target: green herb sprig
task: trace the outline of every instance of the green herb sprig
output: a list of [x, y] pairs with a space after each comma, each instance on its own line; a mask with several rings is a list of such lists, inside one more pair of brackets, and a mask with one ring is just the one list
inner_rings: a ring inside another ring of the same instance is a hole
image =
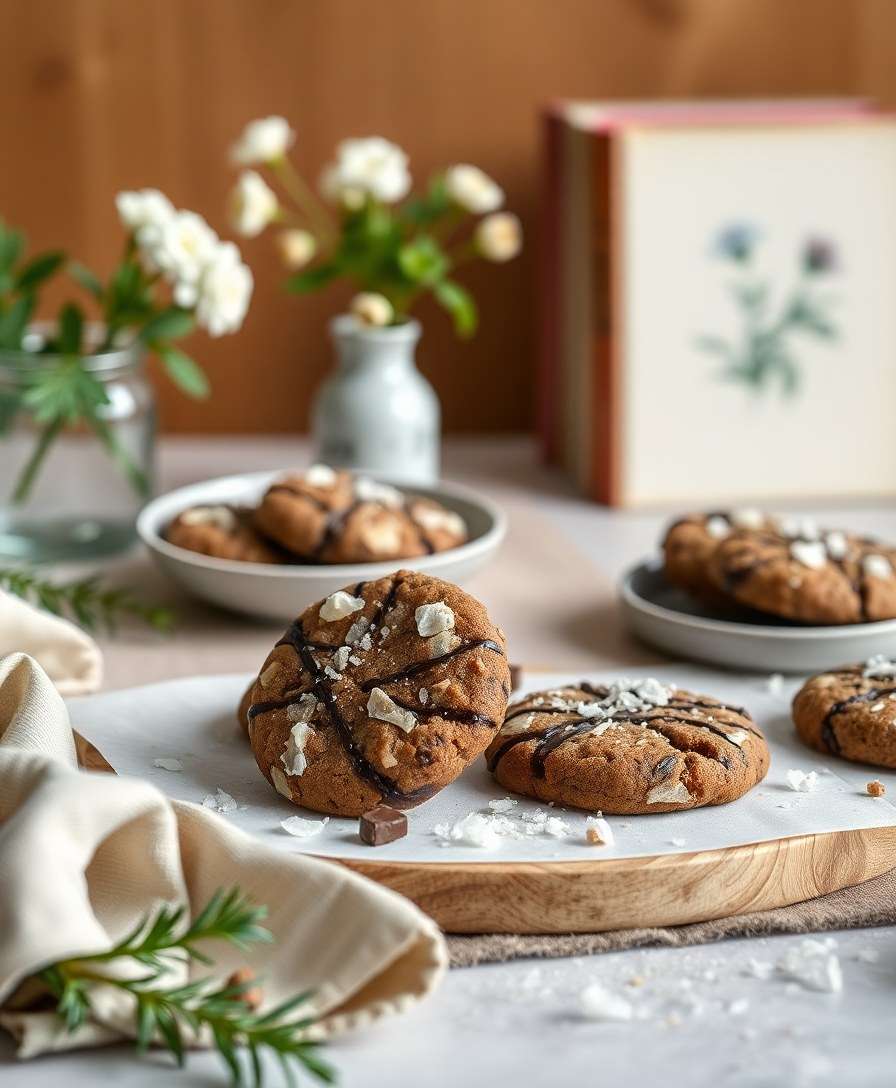
[[101, 629], [114, 631], [122, 617], [130, 617], [146, 624], [163, 634], [170, 632], [175, 622], [175, 615], [172, 609], [143, 601], [126, 588], [105, 586], [99, 577], [93, 576], [65, 583], [55, 583], [41, 577], [33, 571], [22, 567], [0, 568], [0, 588], [24, 599], [53, 614], [76, 620], [85, 629], [92, 632]]
[[[259, 1088], [265, 1083], [261, 1053], [271, 1051], [278, 1060], [288, 1086], [296, 1085], [295, 1070], [299, 1066], [325, 1083], [334, 1083], [334, 1070], [318, 1056], [318, 1046], [304, 1039], [313, 1017], [294, 1018], [292, 1014], [310, 999], [310, 993], [301, 993], [264, 1013], [255, 1012], [252, 991], [257, 982], [248, 971], [242, 979], [234, 976], [223, 985], [207, 977], [177, 986], [164, 986], [164, 977], [172, 968], [193, 961], [211, 966], [213, 961], [199, 946], [200, 942], [220, 940], [244, 950], [254, 943], [272, 941], [272, 936], [261, 924], [268, 912], [264, 906], [255, 906], [236, 888], [217, 891], [202, 912], [184, 929], [185, 908], [163, 907], [147, 916], [110, 951], [68, 960], [47, 967], [37, 975], [56, 1000], [56, 1011], [70, 1033], [76, 1031], [91, 1013], [91, 989], [98, 984], [112, 986], [128, 993], [135, 1002], [136, 1050], [143, 1055], [154, 1042], [171, 1052], [180, 1067], [185, 1063], [185, 1028], [195, 1033], [207, 1029], [236, 1086], [251, 1084]], [[108, 977], [102, 966], [128, 960], [147, 970], [137, 978]]]

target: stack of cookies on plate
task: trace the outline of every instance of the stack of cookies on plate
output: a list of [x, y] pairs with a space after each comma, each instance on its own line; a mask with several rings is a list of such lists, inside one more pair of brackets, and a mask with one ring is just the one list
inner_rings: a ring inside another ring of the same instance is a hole
[[740, 605], [772, 617], [813, 625], [855, 624], [896, 618], [896, 549], [859, 535], [839, 530], [823, 530], [807, 519], [771, 516], [754, 509], [688, 515], [673, 522], [663, 540], [664, 572], [666, 579], [709, 605]]
[[338, 564], [392, 561], [419, 557], [459, 546], [467, 540], [467, 527], [460, 516], [432, 499], [402, 493], [396, 487], [317, 464], [303, 473], [290, 473], [269, 487], [256, 508], [227, 505], [196, 506], [181, 512], [167, 528], [168, 543], [215, 558], [258, 563], [293, 563]]

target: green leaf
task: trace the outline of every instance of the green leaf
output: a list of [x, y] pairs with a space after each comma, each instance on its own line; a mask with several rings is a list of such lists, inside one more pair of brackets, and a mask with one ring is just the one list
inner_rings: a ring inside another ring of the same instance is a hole
[[85, 370], [80, 359], [67, 359], [57, 366], [36, 370], [22, 399], [38, 423], [49, 423], [59, 421], [70, 422], [85, 418], [92, 418], [99, 407], [108, 403], [108, 396], [102, 383]]
[[61, 310], [59, 319], [58, 350], [60, 354], [69, 355], [80, 355], [83, 329], [83, 314], [79, 307], [72, 303], [67, 303]]
[[331, 261], [305, 270], [297, 273], [287, 279], [286, 286], [289, 291], [296, 293], [310, 293], [321, 288], [326, 285], [338, 276], [342, 270], [340, 264]]
[[0, 436], [6, 433], [10, 427], [21, 406], [21, 394], [17, 392], [8, 392], [0, 390]]
[[25, 241], [23, 233], [4, 226], [0, 223], [0, 271], [9, 272], [18, 261], [23, 250]]
[[157, 349], [167, 373], [174, 383], [186, 394], [196, 399], [204, 399], [210, 394], [210, 384], [207, 377], [199, 365], [190, 357], [178, 349], [168, 346], [164, 346]]
[[102, 301], [105, 293], [102, 283], [92, 271], [79, 262], [71, 261], [68, 266], [68, 272], [76, 282], [96, 299]]
[[23, 337], [35, 305], [35, 298], [31, 293], [16, 299], [8, 309], [0, 315], [0, 347], [9, 350], [20, 350]]
[[436, 300], [452, 317], [456, 333], [460, 336], [466, 338], [470, 337], [475, 333], [478, 322], [477, 308], [472, 297], [467, 290], [454, 281], [444, 280], [435, 285], [433, 289]]
[[188, 335], [195, 328], [195, 321], [193, 316], [189, 311], [173, 306], [156, 314], [144, 325], [139, 334], [140, 339], [146, 344], [155, 344], [160, 341], [168, 341]]
[[444, 176], [440, 174], [431, 180], [428, 191], [424, 196], [408, 201], [400, 211], [399, 215], [402, 220], [416, 226], [427, 226], [445, 216], [451, 209], [451, 202], [448, 196]]
[[65, 259], [65, 254], [59, 250], [39, 255], [26, 264], [18, 274], [15, 280], [15, 285], [18, 290], [24, 292], [33, 290], [56, 272]]
[[398, 263], [405, 276], [414, 283], [432, 286], [443, 280], [448, 270], [449, 264], [448, 259], [435, 239], [426, 235], [422, 235], [402, 246], [398, 253]]

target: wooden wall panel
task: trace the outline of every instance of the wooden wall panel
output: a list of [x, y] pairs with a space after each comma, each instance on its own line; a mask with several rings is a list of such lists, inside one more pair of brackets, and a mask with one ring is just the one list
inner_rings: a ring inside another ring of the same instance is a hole
[[[247, 119], [273, 112], [288, 115], [298, 132], [297, 161], [315, 177], [338, 138], [380, 133], [408, 148], [416, 177], [457, 159], [477, 162], [500, 180], [529, 232], [525, 257], [509, 266], [474, 269], [468, 281], [483, 305], [482, 329], [474, 343], [458, 344], [441, 315], [426, 309], [421, 364], [441, 393], [449, 430], [499, 430], [526, 427], [532, 417], [539, 106], [551, 97], [759, 95], [865, 93], [896, 97], [896, 4], [889, 0], [377, 0], [0, 0], [5, 29], [0, 44], [0, 103], [3, 155], [0, 173], [0, 214], [26, 227], [36, 245], [64, 244], [92, 266], [108, 269], [121, 245], [112, 200], [121, 187], [158, 185], [179, 204], [200, 210], [224, 233], [226, 195], [234, 177], [226, 162], [227, 148]], [[257, 298], [242, 334], [215, 342], [197, 336], [191, 347], [212, 372], [216, 395], [198, 408], [163, 386], [165, 424], [179, 431], [289, 431], [305, 429], [310, 394], [330, 363], [325, 321], [346, 299], [338, 290], [308, 300], [285, 296], [271, 248], [262, 239], [242, 244], [257, 277]]]

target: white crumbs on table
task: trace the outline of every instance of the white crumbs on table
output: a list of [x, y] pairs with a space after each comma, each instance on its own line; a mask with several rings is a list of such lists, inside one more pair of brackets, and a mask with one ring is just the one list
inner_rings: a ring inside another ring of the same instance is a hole
[[297, 816], [292, 816], [281, 821], [280, 826], [287, 834], [300, 839], [307, 839], [317, 835], [324, 829], [330, 818], [327, 816], [320, 820], [312, 820]]
[[562, 817], [550, 815], [541, 809], [509, 815], [518, 803], [509, 797], [489, 802], [489, 812], [473, 811], [453, 823], [441, 823], [432, 828], [432, 833], [443, 847], [454, 845], [491, 849], [498, 849], [505, 840], [518, 840], [539, 836], [558, 839], [567, 837], [571, 832], [569, 824]]
[[789, 769], [786, 773], [786, 780], [791, 790], [798, 792], [811, 792], [815, 790], [818, 784], [818, 776], [816, 772], [812, 771], [807, 773], [799, 769]]
[[593, 983], [581, 991], [580, 998], [581, 1013], [587, 1018], [602, 1021], [627, 1021], [634, 1018], [634, 1008], [630, 1001], [612, 992], [599, 983]]
[[806, 989], [820, 992], [837, 993], [843, 989], [842, 969], [838, 957], [833, 951], [836, 947], [836, 940], [832, 938], [819, 939], [815, 938], [807, 938], [794, 947], [787, 950], [777, 963], [776, 968], [778, 974], [797, 983]]
[[179, 772], [183, 770], [183, 764], [181, 760], [174, 757], [161, 757], [153, 760], [153, 766], [160, 769], [171, 772]]
[[203, 807], [209, 808], [222, 814], [227, 814], [234, 811], [238, 808], [237, 801], [228, 793], [218, 786], [214, 795], [207, 795], [202, 802]]

